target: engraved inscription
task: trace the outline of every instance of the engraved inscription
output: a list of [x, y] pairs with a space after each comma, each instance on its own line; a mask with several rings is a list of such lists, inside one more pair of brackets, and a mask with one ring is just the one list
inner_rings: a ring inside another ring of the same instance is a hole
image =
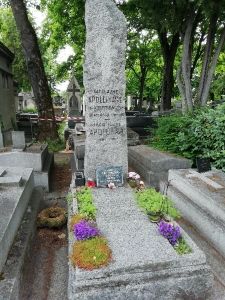
[[89, 124], [88, 129], [86, 133], [88, 136], [92, 136], [96, 138], [105, 138], [113, 136], [125, 134], [125, 124], [120, 123], [124, 116], [124, 111], [123, 94], [118, 90], [96, 89], [92, 90], [86, 91], [86, 95], [88, 103], [87, 114], [89, 114]]

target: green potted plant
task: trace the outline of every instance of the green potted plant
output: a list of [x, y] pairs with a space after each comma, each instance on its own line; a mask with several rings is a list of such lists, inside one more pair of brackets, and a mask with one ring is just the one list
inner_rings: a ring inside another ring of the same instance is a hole
[[149, 217], [152, 222], [159, 222], [162, 218], [167, 219], [167, 215], [173, 218], [175, 218], [179, 217], [179, 214], [175, 208], [170, 200], [164, 195], [163, 195], [155, 190], [156, 189], [148, 188], [150, 189], [145, 189], [137, 192], [137, 201], [139, 205], [142, 209]]

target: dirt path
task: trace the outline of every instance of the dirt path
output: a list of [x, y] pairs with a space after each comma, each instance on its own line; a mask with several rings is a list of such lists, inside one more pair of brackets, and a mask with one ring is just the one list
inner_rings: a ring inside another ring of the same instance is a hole
[[[22, 300], [67, 300], [68, 267], [67, 229], [65, 225], [62, 229], [54, 230], [50, 230], [45, 228], [37, 229], [36, 235], [30, 253], [31, 254], [29, 260], [26, 265], [24, 275], [23, 285], [20, 298]], [[70, 158], [71, 154], [58, 153], [60, 154], [55, 154], [55, 162], [50, 181], [51, 181], [51, 193], [46, 193], [44, 200], [41, 202], [40, 209], [41, 209], [51, 206], [60, 206], [66, 208], [67, 204], [65, 200], [65, 197], [68, 191], [71, 180]]]

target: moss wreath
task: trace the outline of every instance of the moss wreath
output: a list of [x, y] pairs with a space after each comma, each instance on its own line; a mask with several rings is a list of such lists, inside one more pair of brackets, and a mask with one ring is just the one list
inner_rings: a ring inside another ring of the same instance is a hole
[[65, 224], [67, 220], [66, 211], [64, 208], [60, 207], [51, 207], [43, 210], [38, 214], [37, 221], [37, 226], [40, 227], [58, 228], [62, 227]]

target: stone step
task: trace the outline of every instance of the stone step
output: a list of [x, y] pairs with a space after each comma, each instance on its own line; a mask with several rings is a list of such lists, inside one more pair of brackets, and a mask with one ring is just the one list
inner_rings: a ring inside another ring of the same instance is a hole
[[190, 176], [194, 170], [187, 169], [185, 170], [169, 170], [168, 178], [169, 186], [171, 185], [188, 198], [194, 203], [206, 211], [210, 214], [210, 216], [223, 222], [224, 222], [225, 218], [225, 175], [223, 172], [216, 170], [208, 172], [205, 175], [206, 178], [214, 181], [219, 185], [224, 187], [221, 189], [215, 189], [215, 187], [200, 178], [204, 175], [199, 176], [201, 177], [196, 177]]
[[[225, 228], [224, 219], [221, 211], [219, 212], [217, 200], [217, 193], [210, 201], [209, 196], [206, 189], [204, 196], [197, 190], [192, 190], [192, 186], [189, 186], [188, 183], [183, 184], [180, 180], [177, 181], [170, 181], [169, 186], [165, 189], [165, 183], [161, 183], [161, 191], [165, 191], [169, 198], [171, 198], [175, 205], [181, 213], [183, 217], [195, 227], [200, 233], [219, 253], [225, 257]], [[225, 200], [224, 205], [225, 207]]]
[[[167, 299], [183, 299], [184, 295], [189, 297], [189, 299], [208, 299], [212, 285], [212, 277], [211, 272], [206, 263], [205, 255], [188, 236], [182, 231], [184, 237], [192, 249], [191, 254], [179, 256], [169, 242], [159, 235], [156, 224], [151, 223], [146, 216], [140, 210], [137, 206], [134, 197], [133, 191], [129, 188], [123, 187], [115, 190], [105, 189], [93, 189], [94, 201], [97, 208], [97, 221], [98, 227], [109, 242], [113, 255], [113, 260], [111, 264], [104, 268], [90, 272], [85, 270], [75, 269], [70, 265], [69, 282], [69, 299], [136, 299], [165, 299], [165, 294]], [[72, 244], [73, 240], [70, 240], [70, 250]]]
[[13, 168], [6, 168], [6, 171], [9, 176], [21, 176], [23, 181], [23, 186], [11, 186], [9, 187], [5, 186], [1, 186], [0, 207], [1, 216], [0, 221], [0, 274], [7, 258], [8, 253], [14, 239], [16, 235], [17, 231], [22, 219], [32, 192], [34, 187], [33, 169]]

